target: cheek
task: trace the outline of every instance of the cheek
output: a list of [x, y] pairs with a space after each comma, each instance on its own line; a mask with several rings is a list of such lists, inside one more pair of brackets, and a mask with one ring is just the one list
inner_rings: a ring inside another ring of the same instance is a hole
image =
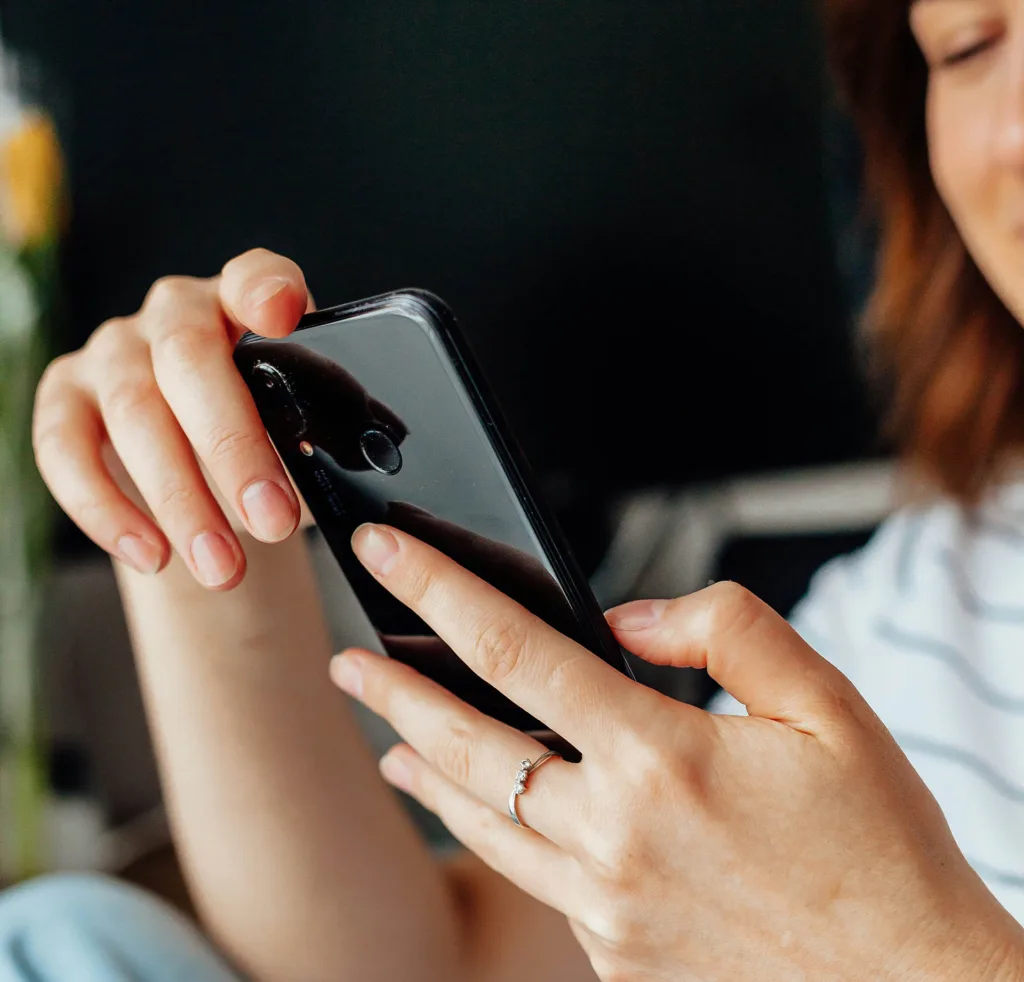
[[964, 235], [970, 237], [969, 229], [983, 220], [986, 196], [990, 193], [984, 117], [972, 109], [970, 101], [953, 93], [944, 92], [940, 87], [932, 86], [929, 91], [927, 106], [927, 135], [931, 170], [937, 189], [947, 208]]
[[992, 85], [964, 90], [934, 86], [928, 91], [927, 128], [930, 164], [935, 185], [975, 263], [1002, 301], [1018, 319], [1024, 318], [1024, 282], [1019, 275], [1020, 246], [1010, 217], [1024, 214], [1021, 191], [1020, 164], [1005, 158], [1005, 149], [1001, 148], [998, 109], [999, 97]]
[[943, 140], [944, 128], [933, 121], [933, 114], [930, 110], [927, 130], [928, 156], [931, 173], [938, 192], [943, 201], [952, 213], [956, 210], [952, 200], [957, 182], [949, 180], [951, 175], [955, 177], [956, 170], [955, 161], [950, 159], [950, 152], [953, 148], [947, 148]]

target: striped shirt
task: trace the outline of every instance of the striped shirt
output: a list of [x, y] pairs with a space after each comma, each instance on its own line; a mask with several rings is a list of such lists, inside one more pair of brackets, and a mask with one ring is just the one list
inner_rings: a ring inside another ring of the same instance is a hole
[[[792, 624], [808, 643], [845, 673], [884, 722], [937, 799], [965, 856], [1004, 906], [1024, 924], [1024, 482], [997, 489], [978, 508], [968, 511], [947, 501], [898, 513], [886, 522], [862, 551], [830, 562], [815, 577], [808, 595], [793, 612]], [[712, 711], [742, 715], [744, 708], [723, 692], [711, 704]]]

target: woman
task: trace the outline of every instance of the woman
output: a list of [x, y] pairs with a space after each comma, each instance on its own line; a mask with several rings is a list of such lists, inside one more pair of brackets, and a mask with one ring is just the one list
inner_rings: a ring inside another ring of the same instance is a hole
[[380, 762], [384, 778], [435, 811], [478, 858], [433, 859], [377, 777], [347, 706], [326, 683], [328, 644], [298, 526], [299, 506], [230, 360], [232, 342], [245, 327], [270, 337], [288, 333], [309, 301], [301, 271], [289, 260], [258, 250], [233, 259], [214, 280], [162, 279], [136, 315], [105, 324], [83, 350], [55, 362], [39, 388], [36, 455], [57, 500], [116, 559], [179, 848], [217, 954], [154, 902], [98, 880], [42, 881], [0, 899], [0, 978], [289, 979], [878, 979], [1007, 980], [1024, 976], [1024, 838], [1020, 831], [1024, 694], [1018, 652], [1024, 605], [1015, 594], [1024, 536], [1024, 485], [1005, 482], [1024, 418], [1024, 276], [1024, 8], [1003, 0], [833, 0], [829, 7], [839, 68], [864, 140], [884, 241], [871, 323], [894, 385], [894, 422], [914, 472], [930, 478], [946, 496], [896, 516], [862, 555], [826, 569], [796, 618], [802, 637], [739, 587], [724, 584], [687, 599], [633, 603], [607, 615], [622, 644], [653, 663], [706, 666], [729, 694], [717, 707], [747, 716], [707, 715], [631, 683], [426, 546], [387, 527], [360, 528], [352, 548], [382, 584], [434, 626], [471, 667], [584, 750], [580, 766], [553, 759], [528, 777], [516, 827], [504, 810], [519, 762], [543, 753], [530, 739], [483, 718], [409, 670], [364, 651], [345, 652], [330, 663], [333, 682], [391, 721], [405, 741]]

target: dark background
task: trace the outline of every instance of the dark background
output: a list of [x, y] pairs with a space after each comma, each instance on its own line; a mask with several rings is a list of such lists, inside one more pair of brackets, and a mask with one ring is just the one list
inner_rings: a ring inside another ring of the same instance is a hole
[[592, 566], [604, 545], [607, 502], [621, 489], [858, 457], [873, 449], [874, 425], [856, 369], [830, 216], [849, 208], [848, 188], [826, 184], [826, 87], [815, 17], [809, 0], [756, 0], [437, 2], [414, 0], [163, 3], [37, 0], [0, 0], [7, 44], [36, 60], [35, 85], [56, 116], [69, 162], [73, 215], [67, 257], [70, 347], [106, 317], [136, 310], [150, 282], [164, 273], [213, 274], [233, 254], [260, 244], [296, 258], [321, 306], [411, 284], [432, 289], [454, 306], [586, 566]]

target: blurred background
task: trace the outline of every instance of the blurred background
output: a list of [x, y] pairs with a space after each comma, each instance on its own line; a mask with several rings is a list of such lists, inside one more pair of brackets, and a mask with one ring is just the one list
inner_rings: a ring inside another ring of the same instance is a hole
[[[890, 504], [890, 475], [853, 325], [871, 279], [871, 232], [858, 221], [858, 150], [828, 84], [811, 0], [700, 0], [494, 4], [381, 0], [129, 4], [107, 0], [0, 0], [5, 95], [0, 131], [7, 144], [44, 119], [59, 143], [65, 197], [43, 251], [54, 260], [54, 277], [40, 276], [34, 247], [9, 238], [5, 254], [28, 271], [39, 303], [34, 336], [50, 356], [79, 346], [103, 319], [136, 310], [152, 280], [168, 273], [212, 276], [230, 256], [259, 244], [298, 260], [321, 306], [406, 286], [429, 287], [455, 309], [602, 602], [695, 589], [711, 578], [737, 578], [786, 613], [822, 560], [863, 543]], [[152, 884], [167, 838], [124, 625], [107, 560], [60, 518], [28, 543], [23, 504], [46, 499], [21, 457], [0, 479], [7, 486], [0, 688], [7, 773], [1, 849], [10, 879], [33, 866], [106, 866]], [[2, 342], [5, 427], [13, 434], [36, 349]], [[696, 703], [711, 694], [706, 679], [648, 673], [647, 680]], [[0, 275], [0, 299], [9, 320], [18, 288]], [[331, 598], [333, 565], [321, 554], [325, 594]]]

